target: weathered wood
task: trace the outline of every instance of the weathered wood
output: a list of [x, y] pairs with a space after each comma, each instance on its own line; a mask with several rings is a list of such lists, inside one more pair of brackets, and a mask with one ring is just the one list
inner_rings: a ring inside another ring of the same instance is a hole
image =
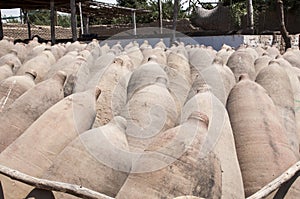
[[264, 198], [270, 194], [274, 191], [279, 188], [279, 189], [278, 193], [282, 188], [286, 190], [286, 186], [284, 188], [284, 185], [292, 186], [291, 185], [293, 184], [287, 182], [291, 181], [289, 180], [295, 181], [295, 175], [297, 178], [300, 174], [300, 161], [299, 161], [296, 163], [288, 169], [281, 175], [265, 186], [260, 190], [254, 194], [247, 198], [248, 199], [259, 199]]
[[175, 40], [176, 42], [176, 33], [177, 21], [179, 9], [179, 2], [180, 2], [179, 0], [175, 0], [174, 3], [173, 19], [173, 32], [171, 40], [171, 42], [172, 44]]
[[136, 23], [136, 12], [134, 11], [132, 11], [132, 15], [133, 25], [133, 34], [136, 35], [137, 34]]
[[28, 15], [28, 11], [25, 11], [24, 13], [26, 20], [28, 32], [28, 39], [31, 39], [31, 28], [29, 19]]
[[51, 0], [50, 3], [50, 10], [51, 10], [50, 15], [50, 19], [51, 35], [51, 43], [54, 44], [55, 44], [55, 9], [54, 0]]
[[289, 35], [286, 28], [285, 23], [284, 10], [283, 5], [283, 1], [281, 0], [277, 0], [277, 11], [279, 16], [280, 24], [280, 31], [285, 43], [285, 50], [288, 50], [286, 49], [291, 48], [291, 36], [289, 36]]
[[70, 0], [71, 16], [71, 23], [72, 35], [72, 39], [73, 41], [77, 41], [77, 30], [76, 15], [76, 1], [74, 0]]
[[254, 30], [254, 26], [253, 11], [253, 7], [252, 0], [247, 0], [247, 25], [249, 29], [251, 32], [252, 35]]
[[105, 195], [86, 188], [77, 185], [59, 182], [36, 178], [20, 172], [16, 170], [11, 169], [2, 165], [0, 165], [0, 173], [14, 180], [16, 180], [31, 186], [38, 188], [52, 191], [56, 191], [70, 194], [75, 196], [84, 198], [89, 199], [113, 199], [110, 197]]
[[78, 4], [79, 10], [80, 20], [81, 34], [84, 34], [83, 23], [83, 18], [82, 9], [82, 5], [80, 1]]
[[2, 40], [4, 36], [3, 31], [3, 27], [1, 13], [1, 9], [0, 11], [0, 40]]
[[84, 29], [84, 34], [89, 34], [89, 16], [85, 16], [83, 17]]
[[162, 34], [163, 23], [162, 22], [162, 4], [161, 0], [158, 0], [158, 4], [159, 18], [159, 22], [160, 34]]

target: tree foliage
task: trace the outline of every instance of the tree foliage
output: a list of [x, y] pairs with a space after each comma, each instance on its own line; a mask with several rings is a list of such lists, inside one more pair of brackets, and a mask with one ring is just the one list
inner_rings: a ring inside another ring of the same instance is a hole
[[[29, 20], [32, 24], [39, 25], [50, 25], [50, 11], [48, 10], [33, 10], [35, 11], [30, 11], [28, 14]], [[57, 25], [59, 26], [66, 27], [70, 27], [71, 24], [70, 20], [70, 16], [68, 15], [62, 14], [64, 15], [58, 14], [57, 17]]]

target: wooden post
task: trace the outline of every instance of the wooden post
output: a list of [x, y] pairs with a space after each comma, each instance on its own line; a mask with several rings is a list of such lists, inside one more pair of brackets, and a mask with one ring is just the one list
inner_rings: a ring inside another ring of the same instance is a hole
[[28, 14], [28, 11], [25, 11], [24, 13], [26, 20], [28, 32], [28, 39], [31, 39], [31, 28]]
[[51, 42], [53, 46], [55, 43], [55, 11], [54, 0], [51, 0], [50, 3], [50, 10], [51, 10], [50, 14], [50, 18], [51, 34]]
[[277, 0], [277, 12], [279, 16], [280, 24], [280, 31], [285, 43], [285, 50], [288, 50], [286, 49], [291, 48], [291, 38], [288, 33], [285, 25], [285, 21], [283, 5], [283, 1], [281, 0]]
[[83, 23], [82, 9], [81, 2], [78, 3], [78, 4], [80, 16], [80, 20], [81, 30], [81, 35], [84, 34]]
[[174, 0], [174, 5], [173, 20], [173, 32], [170, 44], [171, 46], [172, 44], [176, 39], [176, 34], [177, 20], [178, 16], [179, 4], [179, 0]]
[[20, 9], [20, 24], [24, 24], [23, 20], [22, 9]]
[[162, 19], [163, 19], [162, 14], [162, 4], [161, 0], [158, 0], [158, 4], [159, 18], [159, 23], [160, 33], [161, 35], [163, 31], [162, 30], [163, 26]]
[[77, 22], [76, 17], [76, 1], [74, 0], [70, 0], [71, 16], [71, 25], [72, 35], [72, 39], [73, 41], [77, 41], [77, 27], [76, 20]]
[[247, 23], [248, 27], [252, 34], [254, 33], [254, 22], [253, 11], [253, 7], [252, 0], [247, 0]]
[[133, 27], [133, 34], [136, 35], [137, 34], [136, 25], [136, 12], [134, 11], [132, 11]]
[[2, 16], [1, 10], [0, 8], [0, 40], [2, 40], [4, 36], [3, 29], [2, 17], [1, 14]]
[[89, 34], [89, 16], [85, 16], [83, 17], [84, 21], [83, 19], [84, 25], [84, 34]]

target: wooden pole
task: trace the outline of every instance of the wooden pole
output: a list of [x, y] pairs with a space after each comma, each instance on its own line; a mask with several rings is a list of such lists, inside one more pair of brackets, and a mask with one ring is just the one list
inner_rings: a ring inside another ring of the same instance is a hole
[[254, 24], [253, 9], [253, 5], [252, 0], [247, 0], [247, 23], [248, 27], [252, 34], [254, 33]]
[[286, 49], [291, 48], [291, 38], [288, 33], [285, 25], [285, 21], [283, 5], [283, 1], [281, 0], [277, 0], [277, 12], [279, 16], [280, 24], [280, 31], [285, 43], [285, 50], [288, 50]]
[[4, 36], [3, 29], [2, 17], [1, 8], [0, 11], [0, 40], [2, 40]]
[[80, 20], [81, 30], [81, 34], [84, 34], [83, 21], [82, 9], [81, 2], [78, 3], [78, 4], [80, 16]]
[[77, 22], [76, 17], [76, 1], [74, 0], [70, 0], [71, 17], [71, 25], [72, 35], [72, 39], [73, 41], [77, 41], [77, 27], [76, 20]]
[[162, 30], [163, 26], [163, 21], [162, 23], [163, 18], [162, 13], [162, 4], [161, 0], [158, 0], [158, 4], [159, 18], [159, 22], [160, 34], [164, 33], [163, 32]]
[[50, 3], [50, 10], [51, 10], [50, 14], [50, 18], [51, 34], [51, 42], [53, 46], [55, 43], [55, 9], [54, 0], [51, 0]]
[[84, 34], [89, 34], [89, 16], [85, 16], [83, 17], [84, 27]]
[[25, 11], [24, 15], [25, 13], [25, 16], [27, 25], [28, 35], [28, 39], [31, 39], [31, 28], [28, 14], [28, 11]]
[[136, 20], [136, 13], [133, 9], [132, 13], [133, 25], [133, 34], [136, 35], [137, 33]]
[[[279, 192], [282, 186], [286, 193], [288, 189], [291, 185], [293, 184], [288, 181], [294, 182], [297, 177], [299, 176], [300, 172], [300, 161], [299, 161], [296, 163], [287, 170], [281, 175], [265, 186], [260, 190], [254, 194], [247, 198], [248, 199], [261, 199], [266, 197], [274, 191], [279, 188]], [[283, 186], [288, 185], [288, 187], [285, 187]], [[278, 195], [280, 194], [275, 194]]]
[[174, 5], [173, 20], [173, 31], [172, 38], [170, 44], [171, 45], [176, 39], [176, 32], [177, 22], [179, 7], [179, 1], [181, 0], [174, 0]]
[[34, 187], [41, 189], [52, 191], [56, 191], [64, 193], [67, 193], [81, 198], [92, 199], [114, 199], [108, 196], [80, 186], [71, 184], [53, 181], [42, 179], [36, 178], [20, 172], [16, 170], [11, 169], [7, 167], [0, 165], [0, 174], [1, 174], [10, 178]]

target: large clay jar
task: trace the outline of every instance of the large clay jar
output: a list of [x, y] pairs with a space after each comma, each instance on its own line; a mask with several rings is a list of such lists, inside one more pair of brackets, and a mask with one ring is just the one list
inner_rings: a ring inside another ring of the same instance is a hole
[[[203, 69], [200, 73], [200, 74], [205, 82], [212, 88], [212, 91], [217, 98], [225, 105], [226, 105], [227, 99], [229, 94], [231, 90], [235, 84], [235, 77], [231, 70], [230, 71], [229, 67], [222, 63], [222, 61], [220, 57], [216, 57], [213, 62], [210, 66]], [[193, 85], [193, 87], [196, 86], [196, 80]]]
[[155, 83], [157, 78], [160, 77], [166, 78], [168, 81], [168, 76], [161, 65], [157, 63], [157, 57], [155, 56], [151, 56], [153, 57], [150, 57], [148, 62], [135, 69], [130, 77], [127, 89], [127, 101], [130, 100], [134, 93], [146, 86]]
[[266, 90], [258, 84], [250, 80], [246, 74], [242, 74], [240, 80], [232, 90], [229, 96], [227, 104], [227, 109], [229, 114], [235, 140], [237, 153], [243, 179], [246, 198], [259, 190], [280, 175], [298, 160], [290, 146], [288, 138], [280, 122], [277, 110], [272, 100], [268, 95]]
[[169, 92], [166, 86], [167, 80], [162, 77], [158, 77], [155, 83], [144, 87], [134, 93], [134, 94], [128, 102], [121, 114], [121, 115], [127, 119], [127, 135], [129, 146], [132, 151], [136, 151], [140, 152], [146, 149], [148, 144], [158, 135], [168, 129], [174, 127], [178, 115], [175, 102], [173, 98]]
[[212, 92], [208, 85], [203, 84], [196, 88], [196, 95], [186, 102], [183, 108], [180, 123], [186, 122], [189, 116], [195, 111], [199, 111], [207, 115], [210, 121], [208, 127], [208, 134], [205, 142], [203, 145], [201, 153], [205, 154], [213, 151], [216, 155], [220, 161], [222, 172], [222, 198], [234, 198], [236, 199], [241, 198], [245, 198], [244, 194], [244, 190], [241, 172], [237, 156], [235, 145], [235, 141], [232, 130], [228, 114], [223, 104]]
[[25, 131], [29, 126], [49, 108], [55, 104], [63, 98], [63, 85], [66, 78], [66, 74], [62, 72], [58, 72], [54, 77], [38, 84], [32, 88], [27, 91], [12, 103], [0, 116], [0, 151], [2, 151], [7, 147]]
[[210, 153], [205, 156], [200, 156], [199, 153], [207, 135], [208, 120], [207, 116], [197, 112], [194, 112], [187, 121], [180, 125], [164, 132], [154, 139], [147, 149], [133, 164], [133, 168], [125, 183], [116, 198], [172, 198], [184, 195], [190, 195], [207, 198], [221, 198], [221, 170], [219, 161], [213, 152]]
[[125, 78], [130, 72], [129, 69], [132, 65], [131, 61], [127, 55], [121, 55], [116, 57], [112, 64], [106, 67], [99, 76], [98, 76], [94, 84], [101, 88], [102, 93], [97, 102], [97, 115], [94, 125], [93, 123], [93, 128], [95, 128], [106, 124], [112, 119], [115, 114], [114, 113], [115, 106], [114, 101], [115, 102], [113, 98], [121, 84], [121, 81], [124, 77], [126, 80], [129, 78]]
[[249, 52], [244, 49], [240, 49], [236, 51], [229, 57], [227, 64], [230, 69], [231, 69], [235, 76], [237, 83], [241, 74], [246, 73], [249, 75], [250, 79], [255, 80], [255, 70], [254, 63], [255, 59], [254, 58]]
[[26, 72], [25, 75], [19, 76], [12, 76], [7, 78], [0, 83], [0, 102], [1, 106], [0, 110], [2, 111], [6, 109], [19, 97], [25, 92], [35, 86], [35, 84], [34, 80], [36, 76], [36, 75], [35, 71], [29, 71], [31, 72]]
[[[44, 174], [43, 177], [47, 179], [81, 185], [85, 187], [112, 197], [115, 197], [121, 188], [126, 179], [131, 168], [131, 160], [128, 155], [128, 145], [125, 133], [126, 129], [126, 120], [120, 116], [116, 116], [107, 124], [103, 126], [89, 130], [80, 135], [73, 141], [58, 155], [53, 164]], [[67, 195], [59, 194], [55, 194], [57, 198], [69, 198]], [[75, 166], [70, 168], [71, 164]]]
[[[62, 152], [64, 148], [80, 134], [91, 128], [93, 122], [95, 118], [95, 101], [100, 93], [99, 89], [84, 92], [74, 94], [65, 98], [50, 108], [37, 120], [16, 140], [0, 154], [0, 163], [11, 168], [31, 175], [35, 177], [41, 177], [48, 170], [55, 160], [58, 155]], [[5, 198], [9, 199], [24, 198], [32, 188], [21, 183], [0, 175], [1, 182], [5, 191]]]
[[5, 55], [0, 58], [0, 66], [3, 66], [1, 65], [12, 63], [14, 65], [13, 70], [14, 74], [15, 74], [17, 70], [21, 67], [22, 64], [20, 60], [17, 55], [17, 51], [14, 49], [12, 49], [11, 52]]
[[284, 69], [276, 62], [271, 62], [269, 65], [260, 71], [256, 78], [256, 82], [262, 86], [267, 92], [273, 101], [277, 109], [281, 125], [284, 129], [288, 137], [290, 145], [296, 156], [300, 156], [299, 151], [299, 145], [298, 136], [296, 128], [296, 123], [294, 107], [294, 97], [292, 88], [289, 77]]

